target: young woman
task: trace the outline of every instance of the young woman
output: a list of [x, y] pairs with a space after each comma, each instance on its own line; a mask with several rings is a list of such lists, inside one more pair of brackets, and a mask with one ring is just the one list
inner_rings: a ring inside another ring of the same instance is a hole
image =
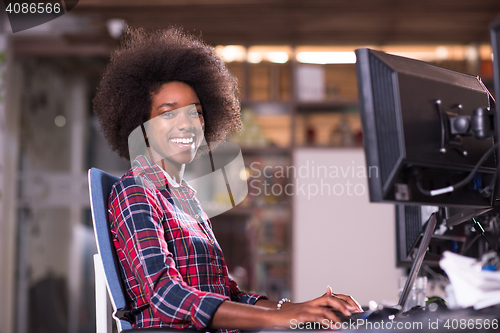
[[[340, 321], [333, 310], [347, 316], [361, 309], [350, 296], [332, 293], [330, 289], [322, 296], [304, 303], [292, 303], [285, 299], [278, 302], [269, 300], [263, 296], [242, 292], [228, 275], [222, 252], [212, 232], [210, 222], [195, 196], [195, 191], [183, 179], [185, 165], [194, 159], [204, 138], [209, 142], [222, 142], [233, 130], [240, 130], [241, 124], [236, 81], [212, 48], [193, 36], [187, 35], [176, 29], [148, 32], [141, 30], [129, 30], [122, 46], [114, 53], [98, 88], [94, 103], [94, 111], [99, 119], [103, 133], [113, 149], [124, 158], [133, 158], [132, 167], [113, 188], [109, 201], [109, 215], [110, 225], [126, 288], [131, 301], [131, 311], [126, 315], [135, 327], [162, 327], [208, 329], [237, 329], [290, 328], [292, 322], [309, 322]], [[139, 127], [146, 143], [145, 155], [130, 156], [129, 135]]]

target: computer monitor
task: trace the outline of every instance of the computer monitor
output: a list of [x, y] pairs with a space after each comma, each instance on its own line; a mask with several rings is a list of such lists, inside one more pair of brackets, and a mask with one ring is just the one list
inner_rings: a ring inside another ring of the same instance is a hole
[[[399, 225], [409, 230], [398, 230], [398, 254], [412, 264], [409, 276], [397, 305], [403, 307], [419, 271], [436, 227], [445, 221], [448, 226], [453, 226], [498, 207], [500, 156], [500, 117], [496, 115], [494, 99], [484, 85], [480, 78], [442, 68], [420, 61], [388, 54], [366, 48], [356, 50], [357, 61], [356, 65], [366, 161], [369, 172], [369, 193], [371, 202], [392, 202], [398, 204], [396, 210], [409, 219], [408, 223]], [[500, 20], [490, 26], [492, 46], [494, 55], [494, 80], [496, 97], [500, 99]], [[421, 207], [426, 205], [446, 207], [448, 214], [442, 214], [442, 210], [432, 213], [423, 228]], [[414, 255], [409, 252], [420, 239], [420, 243]]]
[[356, 50], [357, 61], [356, 65], [361, 116], [367, 169], [370, 170], [369, 185], [370, 200], [374, 202], [390, 202], [408, 205], [452, 206], [475, 209], [484, 209], [496, 205], [496, 183], [497, 155], [495, 149], [495, 133], [494, 99], [478, 77], [438, 67], [428, 63], [365, 48]]

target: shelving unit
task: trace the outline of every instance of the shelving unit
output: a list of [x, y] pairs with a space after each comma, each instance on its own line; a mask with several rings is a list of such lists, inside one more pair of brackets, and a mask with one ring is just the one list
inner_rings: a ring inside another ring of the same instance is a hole
[[[321, 101], [298, 101], [293, 93], [297, 88], [297, 82], [293, 82], [298, 63], [290, 61], [285, 64], [236, 62], [227, 63], [229, 68], [239, 81], [240, 98], [242, 103], [243, 132], [231, 139], [241, 147], [247, 169], [249, 192], [247, 197], [240, 205], [212, 219], [213, 228], [223, 248], [230, 271], [243, 289], [265, 294], [271, 299], [279, 299], [283, 297], [292, 297], [292, 224], [293, 218], [292, 193], [287, 192], [289, 184], [293, 184], [293, 180], [287, 172], [287, 168], [293, 166], [293, 152], [297, 147], [308, 146], [359, 145], [360, 141], [352, 134], [361, 129], [357, 104], [357, 91], [354, 65], [331, 65], [321, 66], [325, 71], [325, 99]], [[333, 133], [339, 133], [339, 124], [347, 124], [349, 133], [343, 133], [352, 137], [351, 143], [341, 139], [333, 140]], [[306, 140], [309, 128], [314, 127], [315, 139], [311, 141]], [[226, 231], [231, 230], [242, 233], [244, 237], [238, 236], [239, 242], [233, 241], [234, 234]], [[245, 253], [244, 258], [236, 253]]]
[[[232, 138], [242, 149], [248, 173], [249, 195], [240, 205], [219, 216], [212, 218], [213, 226], [227, 258], [230, 271], [244, 276], [239, 278], [242, 289], [263, 293], [274, 299], [292, 296], [292, 275], [293, 203], [291, 195], [278, 191], [295, 180], [290, 177], [280, 177], [279, 172], [294, 165], [294, 152], [302, 147], [321, 148], [362, 147], [362, 141], [355, 68], [355, 64], [329, 65], [304, 65], [291, 60], [284, 64], [236, 62], [228, 63], [228, 67], [238, 79], [244, 126], [242, 134]], [[313, 81], [312, 86], [324, 90], [319, 93], [312, 91], [309, 96], [317, 100], [299, 99], [304, 96], [298, 89], [307, 89], [307, 84], [297, 81], [304, 78], [304, 74], [296, 74], [302, 65], [312, 73], [308, 79], [321, 78], [323, 85]], [[439, 66], [467, 72], [468, 68], [464, 60], [435, 63]], [[238, 241], [224, 239], [235, 235], [222, 229], [243, 233], [237, 236]], [[235, 255], [244, 252], [245, 256]], [[265, 170], [269, 177], [263, 175]]]

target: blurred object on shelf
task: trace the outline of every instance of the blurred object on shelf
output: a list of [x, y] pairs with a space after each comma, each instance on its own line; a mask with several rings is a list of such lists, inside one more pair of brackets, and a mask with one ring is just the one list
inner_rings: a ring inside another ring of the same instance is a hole
[[324, 101], [326, 96], [325, 79], [325, 70], [324, 66], [318, 65], [298, 65], [296, 69], [297, 86], [296, 87], [297, 100], [302, 101]]
[[268, 140], [270, 145], [282, 147], [290, 147], [291, 141], [290, 129], [291, 127], [291, 117], [290, 104], [282, 102], [267, 102], [265, 103], [257, 103], [252, 107], [256, 114], [255, 121], [260, 125], [261, 131]]
[[335, 64], [333, 65], [324, 65], [325, 71], [326, 96], [326, 100], [358, 101], [357, 83], [356, 79], [355, 64]]
[[249, 168], [248, 186], [249, 192], [245, 204], [253, 207], [257, 207], [273, 205], [289, 205], [293, 193], [293, 189], [290, 178], [294, 176], [290, 167], [291, 162], [289, 156], [269, 155], [271, 156], [250, 156], [245, 159], [246, 163]]
[[341, 92], [338, 86], [330, 83], [326, 85], [326, 99], [329, 100], [337, 100], [341, 98]]
[[308, 120], [305, 129], [305, 140], [306, 138], [305, 144], [311, 146], [316, 144], [316, 130], [313, 123], [311, 122], [309, 118], [306, 119]]
[[314, 146], [353, 147], [362, 145], [361, 128], [361, 124], [359, 114], [355, 113], [328, 113], [322, 112], [320, 113], [299, 114], [296, 118], [296, 146], [311, 146], [310, 142], [307, 136], [308, 132], [308, 128], [314, 128]]
[[314, 127], [310, 126], [309, 125], [306, 129], [306, 145], [314, 145], [316, 141], [316, 138], [315, 131]]
[[258, 247], [257, 251], [259, 255], [266, 254], [279, 254], [287, 251], [288, 245], [287, 221], [289, 220], [289, 215], [287, 211], [277, 209], [277, 210], [264, 210], [257, 221], [258, 235]]
[[290, 212], [289, 208], [279, 208], [271, 206], [266, 206], [254, 210], [247, 223], [245, 232], [251, 245], [252, 261], [254, 264], [253, 269], [249, 277], [250, 285], [253, 291], [265, 294], [272, 299], [279, 299], [283, 297], [290, 297], [290, 290], [291, 286], [290, 282], [291, 264], [290, 252], [291, 230]]
[[270, 92], [271, 88], [270, 86], [271, 82], [270, 77], [271, 73], [270, 68], [267, 64], [263, 63], [257, 64], [250, 64], [249, 67], [250, 84], [249, 85], [249, 99], [253, 101], [266, 101], [270, 100]]
[[291, 115], [277, 115], [275, 116], [257, 116], [255, 120], [260, 125], [261, 131], [264, 136], [268, 141], [268, 146], [274, 146], [286, 148], [286, 147], [290, 147], [291, 141], [290, 129], [291, 125]]
[[253, 108], [243, 108], [241, 112], [242, 116], [241, 116], [243, 127], [242, 132], [233, 134], [229, 141], [237, 144], [241, 146], [256, 147], [263, 147], [269, 144], [269, 141], [262, 133], [260, 125], [256, 121], [256, 117]]
[[256, 271], [258, 284], [257, 287], [257, 292], [267, 295], [269, 299], [276, 300], [286, 297], [289, 298], [291, 293], [289, 287], [291, 285], [290, 280], [290, 266], [286, 263], [278, 263], [260, 262]]
[[232, 74], [237, 78], [241, 101], [261, 101], [263, 102], [272, 100], [275, 101], [289, 101], [291, 98], [292, 83], [290, 67], [288, 63], [272, 63], [264, 61], [258, 63], [230, 62], [227, 65]]
[[235, 133], [230, 137], [230, 141], [237, 144], [243, 148], [249, 148], [270, 147], [274, 146], [279, 147], [290, 147], [290, 136], [291, 116], [289, 113], [288, 105], [283, 103], [259, 103], [260, 105], [243, 107], [241, 114], [243, 126], [241, 132]]
[[363, 134], [361, 129], [360, 129], [355, 132], [355, 140], [356, 146], [361, 147], [363, 146]]
[[331, 132], [330, 142], [330, 146], [337, 147], [351, 147], [355, 145], [355, 141], [354, 134], [352, 130], [349, 122], [346, 116], [342, 116], [340, 120]]

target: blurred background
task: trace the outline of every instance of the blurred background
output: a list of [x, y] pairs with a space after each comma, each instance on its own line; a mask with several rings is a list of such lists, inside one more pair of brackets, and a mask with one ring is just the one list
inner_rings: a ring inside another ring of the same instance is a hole
[[[87, 169], [96, 167], [116, 175], [122, 175], [131, 164], [110, 150], [92, 113], [92, 99], [110, 54], [117, 46], [125, 25], [153, 29], [176, 25], [200, 37], [215, 47], [239, 82], [244, 130], [230, 139], [242, 148], [250, 193], [239, 206], [212, 219], [214, 230], [224, 251], [230, 272], [243, 289], [266, 294], [272, 299], [288, 297], [295, 301], [303, 301], [323, 294], [329, 284], [337, 292], [351, 294], [364, 306], [370, 301], [397, 303], [398, 278], [406, 271], [396, 266], [394, 205], [368, 203], [367, 177], [359, 174], [365, 166], [357, 93], [354, 49], [368, 47], [433, 63], [440, 66], [479, 76], [491, 89], [492, 71], [488, 24], [500, 16], [500, 2], [496, 0], [350, 0], [140, 0], [80, 0], [71, 12], [36, 27], [13, 34], [4, 10], [0, 18], [0, 295], [0, 333], [71, 332], [95, 332], [94, 282], [92, 256], [96, 251], [88, 198]], [[323, 192], [324, 183], [333, 191]]]

